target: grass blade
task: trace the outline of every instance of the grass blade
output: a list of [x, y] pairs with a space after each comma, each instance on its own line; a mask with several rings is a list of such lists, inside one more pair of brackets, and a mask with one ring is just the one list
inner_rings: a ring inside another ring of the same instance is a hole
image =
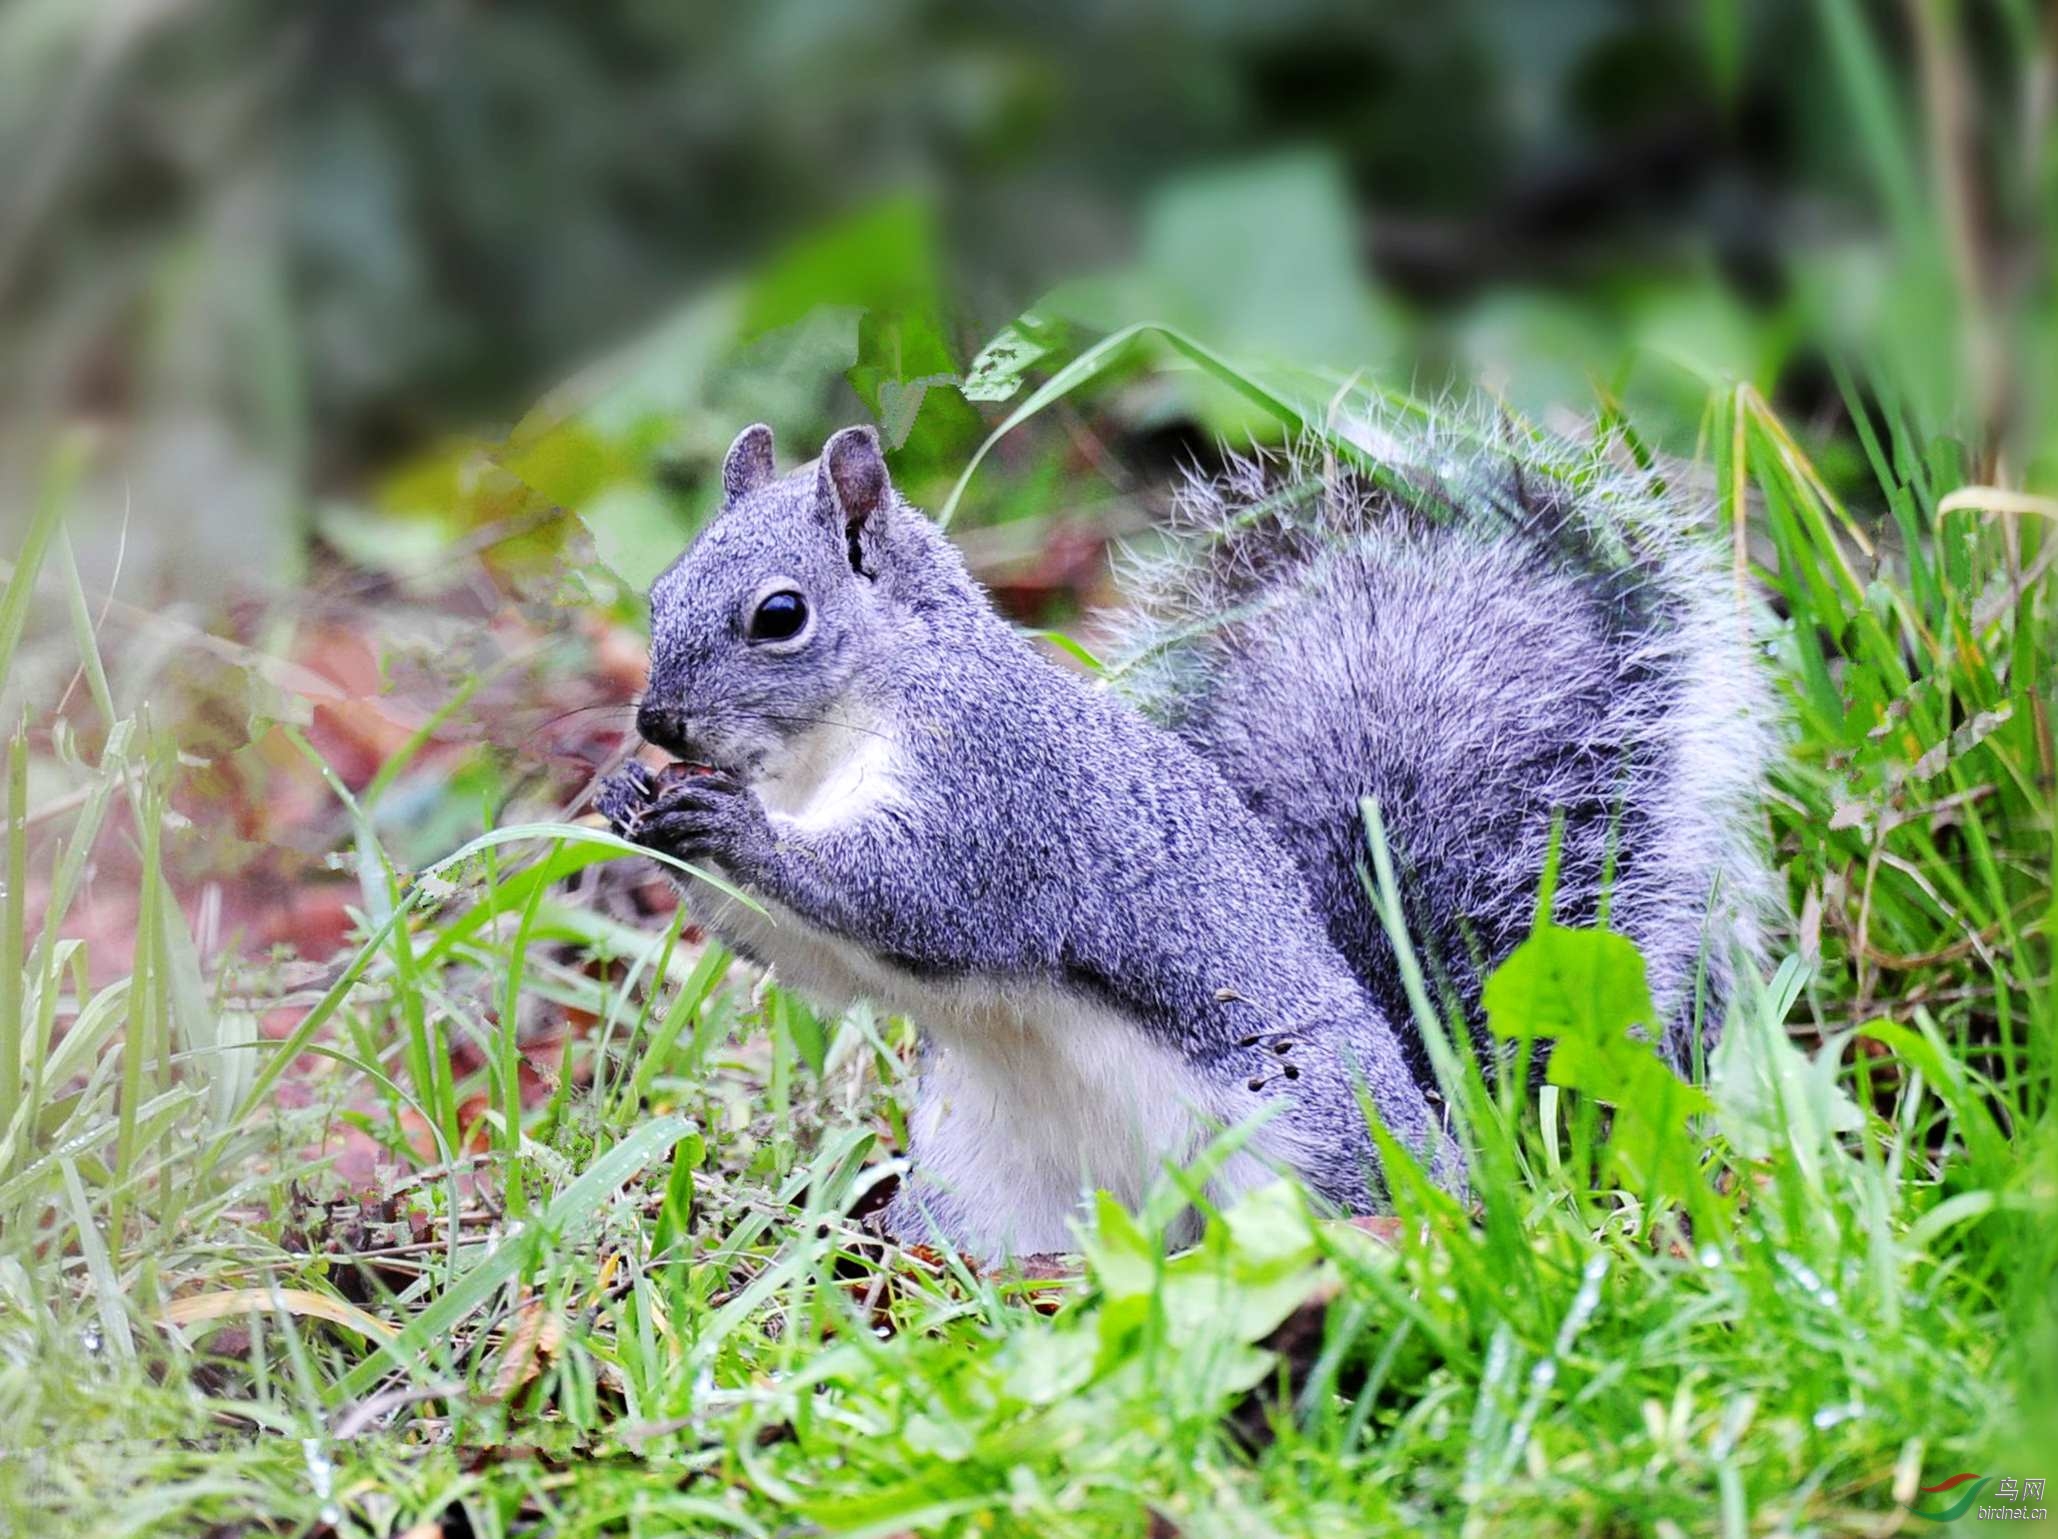
[[[533, 1246], [526, 1241], [506, 1241], [454, 1283], [402, 1329], [383, 1354], [365, 1359], [339, 1382], [338, 1391], [344, 1399], [360, 1396], [396, 1365], [411, 1371], [414, 1353], [443, 1338], [504, 1285], [519, 1275], [531, 1257]], [[652, 1160], [694, 1130], [691, 1118], [674, 1114], [640, 1126], [602, 1156], [551, 1201], [537, 1221], [536, 1233], [562, 1241], [591, 1219], [605, 1201]]]

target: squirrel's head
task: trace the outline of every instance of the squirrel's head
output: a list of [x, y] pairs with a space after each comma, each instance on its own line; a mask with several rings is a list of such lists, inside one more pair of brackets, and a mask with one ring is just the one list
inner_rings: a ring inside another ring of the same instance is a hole
[[647, 740], [688, 762], [710, 764], [748, 777], [793, 737], [847, 716], [854, 682], [878, 677], [894, 634], [892, 592], [925, 520], [901, 502], [891, 486], [877, 435], [869, 426], [844, 429], [829, 439], [817, 461], [781, 477], [775, 468], [772, 431], [760, 423], [741, 432], [722, 463], [722, 509], [683, 555], [653, 586], [651, 671], [637, 726]]

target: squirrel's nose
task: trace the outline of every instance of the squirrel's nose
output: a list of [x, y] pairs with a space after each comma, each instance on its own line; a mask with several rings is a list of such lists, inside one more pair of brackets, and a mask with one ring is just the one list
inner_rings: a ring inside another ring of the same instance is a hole
[[646, 701], [637, 710], [637, 730], [646, 741], [681, 758], [691, 758], [692, 736], [686, 714], [676, 707], [658, 702]]

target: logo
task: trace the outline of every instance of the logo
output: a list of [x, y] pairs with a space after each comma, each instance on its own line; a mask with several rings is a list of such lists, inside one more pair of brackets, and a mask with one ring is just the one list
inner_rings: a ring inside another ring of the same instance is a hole
[[1936, 1485], [1918, 1488], [1925, 1495], [1934, 1495], [1949, 1492], [1970, 1482], [1970, 1488], [1950, 1506], [1940, 1509], [1910, 1506], [1911, 1513], [1936, 1521], [1949, 1521], [1957, 1518], [1967, 1511], [1976, 1500], [1982, 1487], [1986, 1486], [1988, 1478], [1969, 1472], [1956, 1475]]
[[2042, 1505], [2046, 1482], [2044, 1478], [1990, 1477], [1967, 1471], [1918, 1490], [1922, 1495], [1933, 1499], [1928, 1506], [1909, 1505], [1909, 1513], [1937, 1522], [1950, 1522], [1966, 1514], [1979, 1499], [1985, 1487], [1992, 1481], [1994, 1502], [1979, 1507], [1976, 1517], [1987, 1520], [2044, 1519], [2047, 1511]]

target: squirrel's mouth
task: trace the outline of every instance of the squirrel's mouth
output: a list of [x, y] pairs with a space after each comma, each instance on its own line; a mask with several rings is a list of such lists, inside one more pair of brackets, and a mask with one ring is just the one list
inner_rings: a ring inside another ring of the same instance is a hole
[[656, 773], [661, 785], [673, 786], [704, 776], [723, 775], [742, 782], [751, 781], [763, 765], [767, 754], [760, 750], [738, 760], [715, 759], [699, 754], [684, 757], [666, 745], [671, 757]]
[[669, 787], [693, 778], [722, 773], [714, 764], [675, 759], [661, 767], [657, 772], [656, 777], [660, 787]]

